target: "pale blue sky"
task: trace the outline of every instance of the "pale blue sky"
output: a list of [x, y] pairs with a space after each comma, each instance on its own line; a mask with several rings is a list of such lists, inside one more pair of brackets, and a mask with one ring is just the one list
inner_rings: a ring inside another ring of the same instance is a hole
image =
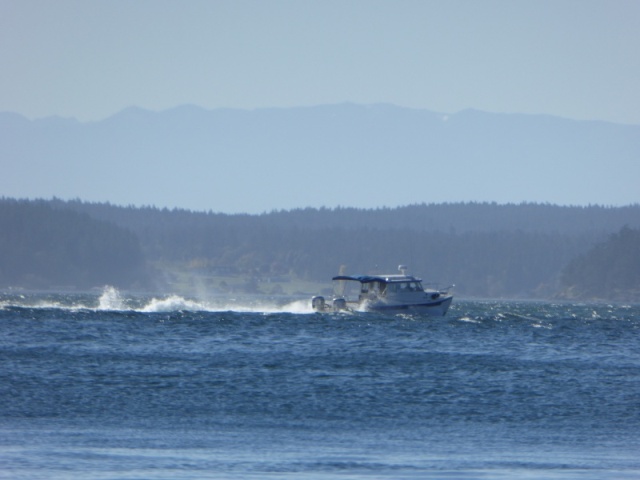
[[47, 0], [0, 0], [0, 111], [14, 111], [33, 118], [55, 115], [98, 121], [132, 105], [159, 111], [186, 103], [211, 109], [221, 107], [252, 108], [302, 106], [341, 102], [386, 103], [450, 113], [472, 108], [493, 112], [542, 113], [571, 118], [640, 124], [640, 0], [443, 1], [361, 0], [285, 1]]

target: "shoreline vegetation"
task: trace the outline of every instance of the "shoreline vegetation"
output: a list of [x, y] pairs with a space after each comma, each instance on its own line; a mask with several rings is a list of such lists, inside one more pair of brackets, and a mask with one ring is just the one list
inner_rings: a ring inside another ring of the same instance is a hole
[[409, 265], [411, 273], [423, 278], [424, 283], [455, 284], [456, 297], [474, 299], [640, 302], [640, 205], [571, 207], [529, 203], [500, 205], [491, 203], [420, 204], [394, 208], [363, 209], [347, 208], [309, 208], [252, 215], [199, 212], [60, 200], [25, 200], [0, 198], [0, 291], [94, 291], [110, 284], [123, 291], [136, 292], [217, 295], [233, 294], [303, 296], [331, 292], [331, 278], [343, 265], [348, 273], [394, 273], [401, 262]]

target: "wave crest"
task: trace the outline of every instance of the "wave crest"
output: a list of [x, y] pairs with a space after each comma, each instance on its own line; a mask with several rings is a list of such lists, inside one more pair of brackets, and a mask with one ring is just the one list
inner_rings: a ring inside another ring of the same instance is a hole
[[98, 297], [81, 294], [55, 294], [47, 295], [45, 299], [39, 295], [16, 295], [9, 299], [1, 299], [0, 308], [15, 307], [21, 308], [56, 309], [71, 311], [87, 310], [92, 311], [119, 311], [151, 313], [178, 312], [182, 311], [205, 312], [280, 313], [293, 313], [298, 314], [313, 313], [310, 301], [306, 299], [298, 299], [251, 297], [230, 298], [226, 297], [212, 298], [207, 300], [191, 299], [175, 294], [171, 294], [164, 297], [153, 297], [125, 296], [115, 286], [105, 286]]

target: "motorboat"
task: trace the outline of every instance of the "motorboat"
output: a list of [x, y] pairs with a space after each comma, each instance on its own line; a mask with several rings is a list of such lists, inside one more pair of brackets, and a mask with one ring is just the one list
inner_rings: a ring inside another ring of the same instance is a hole
[[[312, 307], [314, 311], [322, 312], [343, 311], [373, 311], [414, 310], [438, 316], [444, 316], [452, 303], [453, 295], [449, 292], [453, 285], [443, 289], [437, 288], [424, 288], [421, 279], [407, 274], [407, 266], [399, 265], [400, 274], [364, 275], [339, 275], [332, 278], [334, 294], [331, 301], [327, 302], [325, 298], [319, 295], [312, 298]], [[355, 295], [351, 298], [349, 290], [355, 285]]]

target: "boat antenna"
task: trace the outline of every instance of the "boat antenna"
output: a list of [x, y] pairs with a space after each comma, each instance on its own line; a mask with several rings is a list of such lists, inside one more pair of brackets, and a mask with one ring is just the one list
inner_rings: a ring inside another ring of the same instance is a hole
[[407, 268], [407, 266], [402, 264], [398, 266], [398, 270], [400, 271], [402, 275], [406, 276]]

